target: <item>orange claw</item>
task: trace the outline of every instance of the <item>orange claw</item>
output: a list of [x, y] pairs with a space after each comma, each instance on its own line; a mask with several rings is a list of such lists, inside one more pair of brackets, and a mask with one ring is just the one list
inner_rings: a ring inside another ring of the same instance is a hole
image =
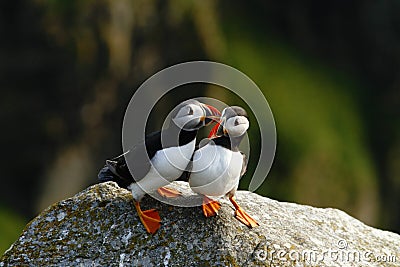
[[239, 220], [242, 223], [251, 228], [255, 227], [259, 225], [257, 221], [256, 221], [241, 208], [237, 203], [234, 198], [235, 197], [229, 197], [229, 199], [234, 206], [235, 208], [235, 218]]
[[153, 234], [159, 229], [161, 220], [158, 212], [154, 209], [143, 211], [141, 210], [139, 202], [135, 202], [135, 207], [138, 213], [140, 219], [145, 228], [146, 228], [147, 232]]
[[203, 196], [203, 205], [202, 203], [203, 215], [204, 213], [205, 217], [209, 217], [217, 215], [219, 210], [221, 206], [219, 202], [213, 200], [205, 196]]
[[174, 198], [180, 196], [181, 194], [180, 192], [174, 189], [165, 187], [160, 187], [162, 188], [157, 189], [157, 192], [163, 197], [170, 198]]

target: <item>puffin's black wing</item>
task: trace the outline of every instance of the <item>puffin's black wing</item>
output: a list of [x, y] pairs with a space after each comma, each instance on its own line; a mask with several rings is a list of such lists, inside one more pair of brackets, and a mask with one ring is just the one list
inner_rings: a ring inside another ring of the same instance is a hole
[[[130, 184], [143, 178], [149, 171], [151, 167], [151, 159], [153, 158], [157, 151], [161, 149], [161, 132], [155, 132], [146, 136], [145, 142], [139, 143], [131, 149], [123, 154], [112, 159], [106, 160], [106, 165], [100, 171], [98, 175], [99, 182], [112, 181], [117, 182], [120, 187], [127, 188]], [[127, 165], [126, 160], [132, 163], [132, 170], [135, 180], [133, 177]]]
[[[117, 182], [120, 186], [125, 188], [133, 182], [138, 181], [147, 175], [151, 167], [151, 160], [158, 151], [165, 148], [184, 145], [192, 141], [196, 137], [197, 131], [185, 131], [184, 129], [180, 129], [176, 127], [171, 127], [165, 130], [154, 132], [146, 135], [144, 142], [138, 144], [127, 152], [115, 158], [106, 161], [106, 166], [99, 172], [98, 177], [100, 182], [111, 181]], [[133, 173], [134, 179], [132, 176], [126, 163], [126, 159], [133, 165], [130, 165]], [[182, 177], [188, 177], [189, 173], [185, 172]]]

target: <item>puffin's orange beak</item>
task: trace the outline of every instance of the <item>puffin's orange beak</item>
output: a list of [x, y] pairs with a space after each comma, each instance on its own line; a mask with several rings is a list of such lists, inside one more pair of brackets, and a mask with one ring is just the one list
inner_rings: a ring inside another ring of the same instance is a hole
[[205, 124], [206, 126], [213, 122], [218, 122], [220, 118], [221, 112], [220, 114], [219, 110], [214, 107], [210, 105], [204, 104], [202, 102], [202, 104], [204, 108], [206, 113], [205, 120]]
[[216, 137], [216, 134], [220, 125], [221, 121], [218, 121], [218, 123], [215, 123], [217, 124], [213, 127], [208, 136], [208, 138], [211, 138], [209, 139]]
[[220, 123], [220, 116], [221, 114], [219, 110], [214, 107], [210, 105], [205, 104], [212, 113], [213, 116], [208, 116], [208, 119], [210, 119], [215, 122], [217, 122], [215, 126], [212, 129], [209, 134], [208, 138], [212, 138], [216, 136], [216, 133], [219, 127]]
[[205, 106], [206, 106], [210, 109], [214, 116], [218, 116], [218, 118], [221, 114], [219, 110], [214, 107], [210, 105], [205, 104]]

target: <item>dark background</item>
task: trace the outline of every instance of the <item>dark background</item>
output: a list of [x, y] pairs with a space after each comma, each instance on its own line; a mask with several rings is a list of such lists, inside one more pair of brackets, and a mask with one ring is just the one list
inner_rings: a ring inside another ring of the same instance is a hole
[[[247, 1], [245, 6], [229, 1], [95, 1], [37, 0], [33, 1], [1, 1], [0, 6], [0, 87], [2, 93], [0, 99], [0, 156], [0, 251], [4, 251], [17, 237], [26, 223], [41, 210], [54, 202], [74, 194], [96, 181], [96, 175], [104, 159], [121, 153], [121, 130], [124, 111], [136, 88], [154, 73], [174, 64], [194, 60], [213, 60], [236, 67], [256, 82], [268, 100], [275, 117], [278, 139], [276, 158], [269, 177], [257, 193], [273, 198], [324, 207], [337, 207], [370, 225], [400, 232], [400, 218], [398, 207], [400, 196], [400, 15], [400, 1]], [[164, 98], [159, 108], [165, 113], [182, 99], [201, 95], [217, 98], [231, 105], [239, 103], [237, 98], [221, 88], [199, 86], [194, 89], [182, 88]], [[149, 127], [157, 128], [162, 118], [158, 119]], [[257, 135], [253, 126], [250, 137]], [[242, 186], [248, 183], [248, 175]]]

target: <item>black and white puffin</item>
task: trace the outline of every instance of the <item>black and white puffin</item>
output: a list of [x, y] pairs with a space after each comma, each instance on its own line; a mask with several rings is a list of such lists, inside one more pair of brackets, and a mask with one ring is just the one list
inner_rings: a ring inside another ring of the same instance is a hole
[[227, 196], [235, 208], [235, 217], [241, 222], [251, 228], [259, 224], [245, 212], [237, 203], [234, 197], [238, 187], [240, 178], [246, 173], [247, 162], [245, 154], [239, 151], [239, 146], [249, 126], [249, 122], [247, 114], [243, 108], [236, 106], [232, 106], [224, 109], [220, 117], [220, 121], [213, 129], [210, 133], [211, 139], [203, 146], [194, 152], [191, 171], [189, 179], [189, 183], [192, 190], [197, 193], [203, 195], [203, 204], [202, 206], [204, 215], [208, 217], [216, 215], [220, 207], [219, 203], [206, 196], [214, 197]]
[[[106, 161], [105, 167], [99, 172], [98, 177], [100, 182], [111, 181], [116, 181], [118, 185], [131, 191], [134, 199], [136, 209], [140, 219], [149, 233], [155, 233], [160, 226], [161, 221], [158, 212], [154, 209], [142, 211], [140, 207], [140, 201], [147, 192], [153, 192], [157, 190], [162, 196], [172, 197], [180, 193], [176, 191], [162, 187], [179, 178], [185, 170], [192, 156], [195, 149], [197, 132], [200, 128], [209, 124], [218, 119], [220, 114], [218, 110], [212, 106], [200, 102], [192, 99], [183, 102], [176, 107], [172, 113], [171, 123], [167, 129], [149, 134], [145, 138], [144, 142], [138, 144], [128, 151], [117, 157]], [[127, 161], [132, 164], [131, 173], [128, 168]]]

